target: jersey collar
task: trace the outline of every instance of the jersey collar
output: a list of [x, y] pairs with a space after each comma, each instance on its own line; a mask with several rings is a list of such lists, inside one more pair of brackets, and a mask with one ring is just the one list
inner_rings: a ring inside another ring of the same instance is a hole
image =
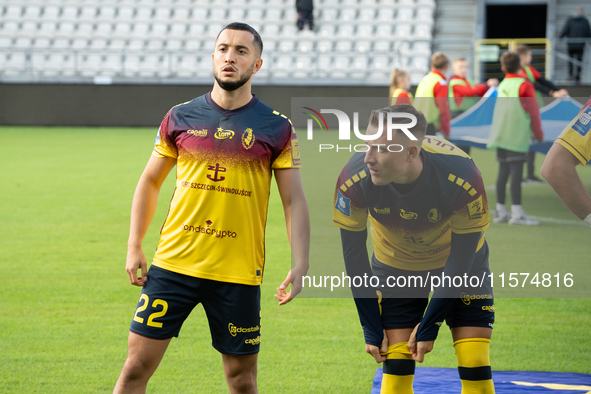
[[244, 112], [251, 108], [258, 103], [259, 99], [252, 93], [252, 99], [245, 105], [241, 107], [232, 110], [228, 110], [223, 108], [213, 101], [211, 97], [211, 91], [205, 95], [206, 102], [215, 110], [225, 116], [233, 115]]

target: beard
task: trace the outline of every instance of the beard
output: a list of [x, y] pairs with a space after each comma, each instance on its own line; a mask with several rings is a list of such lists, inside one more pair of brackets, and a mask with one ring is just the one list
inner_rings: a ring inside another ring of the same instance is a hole
[[218, 84], [223, 90], [228, 91], [234, 91], [241, 87], [251, 78], [254, 66], [249, 69], [237, 80], [233, 81], [222, 81], [218, 74], [220, 72], [214, 72], [214, 77]]

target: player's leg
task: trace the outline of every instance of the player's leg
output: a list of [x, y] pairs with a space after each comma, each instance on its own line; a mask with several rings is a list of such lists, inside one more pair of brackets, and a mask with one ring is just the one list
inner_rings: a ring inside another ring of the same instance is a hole
[[118, 379], [115, 387], [113, 393], [145, 393], [148, 381], [158, 366], [170, 342], [171, 338], [162, 340], [152, 339], [130, 332], [128, 339], [128, 354], [121, 373]]
[[[383, 376], [381, 394], [412, 394], [415, 367], [415, 363], [409, 350], [407, 344], [414, 327], [420, 322], [428, 302], [429, 288], [411, 287], [410, 277], [423, 277], [427, 276], [427, 271], [407, 271], [388, 266], [380, 262], [373, 255], [372, 262], [373, 275], [377, 276], [380, 280], [379, 287], [384, 290], [378, 293], [382, 322], [388, 338], [388, 350], [386, 354], [387, 359], [383, 364]], [[396, 278], [396, 286], [392, 286], [393, 282], [389, 282], [388, 278]]]
[[257, 393], [257, 361], [258, 353], [253, 354], [241, 355], [234, 355], [222, 354], [224, 370], [224, 372], [229, 389], [232, 394], [244, 393], [246, 394]]
[[381, 394], [412, 394], [415, 369], [415, 362], [412, 358], [412, 355], [408, 349], [407, 345], [413, 328], [402, 328], [400, 329], [387, 329], [386, 332], [389, 346], [386, 355], [387, 359], [383, 364], [383, 374], [381, 390]]
[[226, 380], [231, 393], [257, 393], [257, 357], [261, 341], [260, 328], [260, 287], [207, 280], [206, 284], [207, 292], [203, 299], [203, 305], [208, 318], [212, 339], [212, 346], [222, 354]]
[[492, 377], [489, 348], [494, 320], [494, 300], [490, 281], [488, 265], [488, 246], [486, 240], [474, 257], [473, 269], [467, 274], [471, 276], [484, 277], [485, 279], [482, 287], [466, 289], [461, 295], [460, 299], [455, 300], [448, 315], [446, 321], [451, 331], [458, 363], [458, 370], [462, 385], [462, 394], [491, 394], [495, 392]]
[[482, 327], [455, 327], [451, 329], [454, 346], [458, 364], [458, 370], [462, 385], [462, 394], [491, 394], [495, 392], [493, 384], [489, 350], [492, 333], [492, 328]]
[[131, 325], [128, 340], [128, 354], [123, 369], [114, 389], [114, 393], [141, 393], [145, 392], [148, 381], [158, 366], [172, 337], [177, 336], [184, 321], [198, 302], [197, 292], [201, 279], [187, 276], [159, 268], [153, 265], [149, 268], [147, 284], [143, 287]]
[[509, 178], [510, 171], [510, 167], [506, 157], [507, 151], [499, 148], [497, 151], [497, 159], [499, 162], [499, 168], [496, 185], [496, 213], [493, 219], [494, 222], [506, 222], [510, 219], [510, 214], [505, 203], [506, 195], [506, 184]]

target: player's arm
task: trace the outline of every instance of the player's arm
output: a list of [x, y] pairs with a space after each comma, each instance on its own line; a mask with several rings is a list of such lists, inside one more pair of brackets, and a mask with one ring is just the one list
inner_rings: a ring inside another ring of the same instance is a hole
[[525, 82], [521, 84], [519, 91], [519, 95], [521, 104], [525, 112], [529, 114], [531, 121], [531, 127], [534, 138], [536, 140], [539, 142], [543, 142], [544, 138], [544, 134], [541, 125], [541, 120], [538, 103], [535, 97], [535, 90], [532, 83]]
[[443, 84], [442, 85], [440, 80], [435, 86], [434, 89], [434, 99], [437, 106], [440, 112], [440, 130], [443, 134], [445, 138], [449, 138], [450, 130], [450, 121], [451, 117], [449, 105], [449, 96], [448, 87], [447, 83]]
[[[301, 292], [302, 286], [302, 277], [307, 273], [309, 265], [310, 229], [310, 223], [308, 206], [304, 193], [299, 169], [275, 169], [275, 176], [284, 210], [288, 236], [291, 246], [295, 266], [288, 274], [285, 280], [277, 290], [279, 292], [275, 296], [279, 301], [279, 305], [283, 305], [289, 302]], [[292, 287], [288, 294], [285, 290], [291, 282]]]
[[[413, 352], [413, 357], [417, 362], [422, 362], [425, 354], [431, 351], [433, 347], [433, 343], [437, 336], [439, 328], [451, 306], [459, 296], [462, 289], [457, 287], [443, 285], [436, 288], [430, 301], [428, 307], [416, 332], [416, 337], [411, 336], [408, 345], [410, 351]], [[452, 278], [456, 276], [462, 277], [469, 272], [472, 266], [479, 241], [482, 235], [481, 232], [462, 234], [452, 232], [451, 247], [451, 251], [444, 268], [444, 275]]]
[[[382, 344], [384, 336], [378, 302], [374, 288], [352, 287], [352, 291], [361, 324], [363, 329], [367, 352], [373, 355], [377, 362], [381, 362], [385, 361], [386, 357], [380, 355], [380, 347]], [[366, 243], [367, 239], [367, 230], [359, 231], [351, 231], [340, 229], [343, 254], [347, 275], [353, 280], [354, 277], [370, 277], [372, 274]]]
[[[145, 256], [142, 250], [142, 243], [156, 209], [160, 189], [167, 176], [176, 163], [176, 159], [169, 157], [161, 157], [151, 156], [138, 183], [134, 194], [131, 212], [130, 231], [128, 242], [128, 248], [126, 264], [126, 271], [131, 284], [138, 286], [144, 286], [147, 279], [147, 264]], [[136, 276], [138, 269], [141, 269], [141, 277]]]
[[541, 169], [541, 174], [547, 181], [566, 206], [576, 215], [583, 220], [589, 221], [591, 226], [591, 199], [576, 171], [576, 167], [579, 162], [577, 158], [563, 146], [557, 143], [554, 143], [548, 153]]

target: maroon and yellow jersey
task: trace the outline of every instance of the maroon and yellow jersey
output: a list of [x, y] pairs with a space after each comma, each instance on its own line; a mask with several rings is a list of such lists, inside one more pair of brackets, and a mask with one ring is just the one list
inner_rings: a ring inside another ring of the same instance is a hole
[[[400, 269], [420, 271], [444, 267], [451, 251], [451, 233], [483, 232], [489, 225], [489, 208], [481, 174], [469, 156], [452, 144], [438, 137], [426, 136], [422, 145], [423, 169], [414, 187], [403, 194], [392, 183], [380, 187], [372, 183], [369, 171], [364, 162], [364, 152], [356, 153], [345, 166], [338, 179], [334, 198], [333, 223], [340, 228], [351, 231], [361, 231], [366, 229], [369, 216], [371, 238], [376, 258], [383, 263]], [[485, 237], [481, 237], [477, 250], [481, 249]]]
[[233, 110], [226, 110], [217, 105], [208, 94], [172, 108], [163, 120], [158, 133], [153, 154], [158, 157], [171, 157], [177, 160], [176, 187], [153, 261], [154, 265], [175, 272], [191, 276], [219, 281], [259, 286], [262, 280], [265, 257], [264, 239], [269, 195], [273, 169], [300, 168], [298, 141], [290, 121], [283, 115], [267, 106], [255, 97], [243, 107]]

